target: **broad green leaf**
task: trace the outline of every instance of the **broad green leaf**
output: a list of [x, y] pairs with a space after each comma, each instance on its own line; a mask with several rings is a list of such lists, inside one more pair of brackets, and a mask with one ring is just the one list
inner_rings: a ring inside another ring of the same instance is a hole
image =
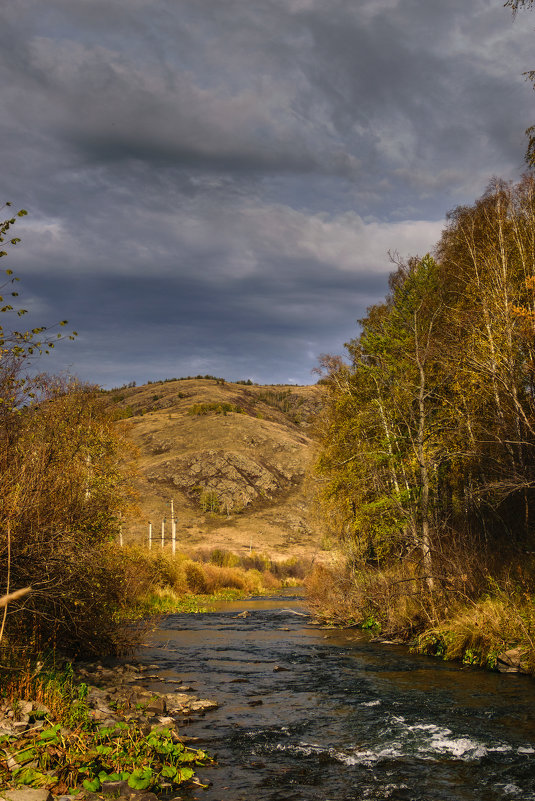
[[54, 742], [58, 742], [57, 735], [61, 727], [60, 724], [56, 724], [56, 725], [50, 728], [44, 730], [40, 733], [39, 738], [41, 740], [51, 741]]
[[85, 789], [91, 792], [97, 792], [100, 788], [100, 782], [99, 778], [95, 778], [91, 780], [85, 779], [82, 784]]
[[153, 771], [149, 768], [138, 768], [131, 773], [128, 779], [128, 785], [134, 789], [147, 789], [151, 785], [153, 778]]
[[189, 781], [194, 775], [194, 771], [190, 768], [184, 767], [186, 768], [181, 768], [177, 776], [179, 782]]

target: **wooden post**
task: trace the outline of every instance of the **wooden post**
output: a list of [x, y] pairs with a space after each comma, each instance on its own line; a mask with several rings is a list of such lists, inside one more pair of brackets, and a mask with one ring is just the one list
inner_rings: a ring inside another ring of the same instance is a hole
[[164, 518], [162, 519], [161, 530], [161, 544], [162, 550], [164, 549], [165, 529], [165, 525], [166, 519]]
[[149, 525], [148, 544], [149, 550], [151, 549], [152, 545], [152, 524], [149, 520]]
[[171, 516], [171, 524], [172, 530], [171, 534], [172, 538], [172, 553], [174, 557], [176, 553], [176, 519], [174, 515], [174, 500], [170, 498]]
[[119, 544], [122, 549], [123, 546], [123, 535], [122, 524], [120, 524], [119, 529]]

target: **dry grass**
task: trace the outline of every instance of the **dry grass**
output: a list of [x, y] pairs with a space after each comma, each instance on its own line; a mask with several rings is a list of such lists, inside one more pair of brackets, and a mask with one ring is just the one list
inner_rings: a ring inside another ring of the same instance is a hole
[[436, 622], [432, 616], [433, 606], [421, 581], [409, 563], [383, 570], [371, 569], [366, 567], [349, 569], [341, 559], [337, 564], [316, 567], [305, 583], [310, 604], [319, 616], [329, 621], [342, 624], [348, 622], [374, 627], [386, 634], [409, 639], [424, 626]]
[[487, 577], [486, 587], [472, 600], [450, 580], [431, 593], [417, 574], [417, 566], [405, 563], [384, 570], [364, 569], [357, 571], [342, 563], [332, 567], [318, 566], [306, 581], [309, 601], [312, 608], [321, 618], [340, 625], [355, 624], [410, 642], [417, 651], [471, 664], [494, 668], [499, 654], [516, 647], [522, 655], [523, 670], [535, 675], [535, 601], [524, 576], [522, 581], [505, 578], [499, 582]]
[[519, 648], [523, 655], [523, 663], [527, 672], [535, 674], [535, 605], [532, 596], [507, 582], [500, 586], [494, 582], [489, 593], [484, 597], [470, 604], [458, 604], [448, 610], [447, 619], [423, 632], [418, 639], [416, 647], [420, 652], [436, 654], [446, 659], [454, 659], [483, 666], [495, 667], [497, 655], [512, 648]]
[[[293, 580], [290, 575], [275, 576], [268, 567], [272, 564], [268, 561], [255, 561], [254, 565], [240, 566], [242, 560], [232, 553], [219, 551], [214, 554], [215, 563], [210, 558], [210, 552], [203, 552], [203, 559], [193, 558], [183, 553], [178, 553], [174, 557], [164, 552], [156, 553], [136, 548], [126, 548], [118, 552], [118, 557], [122, 563], [125, 576], [125, 590], [128, 594], [123, 597], [123, 608], [145, 607], [149, 597], [179, 600], [191, 595], [206, 595], [217, 594], [227, 590], [234, 590], [244, 594], [254, 594], [288, 585]], [[287, 572], [297, 569], [295, 564], [292, 560]], [[260, 562], [262, 569], [257, 569]]]
[[56, 671], [51, 667], [47, 670], [43, 670], [42, 662], [30, 658], [20, 661], [20, 655], [13, 655], [13, 659], [6, 659], [16, 665], [16, 670], [5, 677], [2, 682], [2, 699], [11, 705], [22, 699], [30, 699], [46, 706], [55, 719], [64, 719], [68, 716], [75, 687], [72, 670], [66, 669]]

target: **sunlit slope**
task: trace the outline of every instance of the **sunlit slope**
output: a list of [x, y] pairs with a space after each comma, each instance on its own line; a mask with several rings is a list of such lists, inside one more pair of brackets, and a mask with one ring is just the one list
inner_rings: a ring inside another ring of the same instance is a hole
[[311, 521], [306, 476], [314, 451], [314, 442], [310, 435], [313, 418], [321, 406], [322, 390], [316, 386], [299, 387], [257, 386], [218, 382], [212, 379], [186, 379], [117, 390], [110, 393], [111, 400], [130, 415], [131, 436], [139, 451], [137, 484], [140, 496], [140, 515], [127, 521], [124, 540], [147, 541], [148, 523], [152, 521], [153, 547], [160, 547], [161, 523], [164, 518], [166, 543], [171, 535], [171, 499], [177, 521], [177, 540], [180, 546], [230, 549], [240, 553], [252, 548], [274, 556], [311, 555], [318, 550], [318, 536]]

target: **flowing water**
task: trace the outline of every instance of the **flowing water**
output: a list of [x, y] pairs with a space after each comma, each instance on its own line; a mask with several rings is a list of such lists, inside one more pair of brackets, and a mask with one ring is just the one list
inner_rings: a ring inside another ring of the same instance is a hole
[[[178, 614], [165, 618], [142, 659], [158, 665], [161, 679], [181, 679], [201, 696], [218, 700], [220, 708], [182, 728], [183, 734], [202, 738], [202, 747], [217, 755], [218, 766], [200, 770], [201, 779], [211, 783], [207, 790], [196, 790], [187, 798], [208, 801], [353, 801], [362, 799], [406, 801], [535, 801], [535, 680], [524, 676], [495, 674], [409, 653], [405, 647], [371, 643], [356, 629], [332, 630], [313, 625], [300, 598], [278, 597], [218, 603], [214, 612], [202, 615]], [[170, 692], [170, 686], [155, 682], [153, 688]]]

